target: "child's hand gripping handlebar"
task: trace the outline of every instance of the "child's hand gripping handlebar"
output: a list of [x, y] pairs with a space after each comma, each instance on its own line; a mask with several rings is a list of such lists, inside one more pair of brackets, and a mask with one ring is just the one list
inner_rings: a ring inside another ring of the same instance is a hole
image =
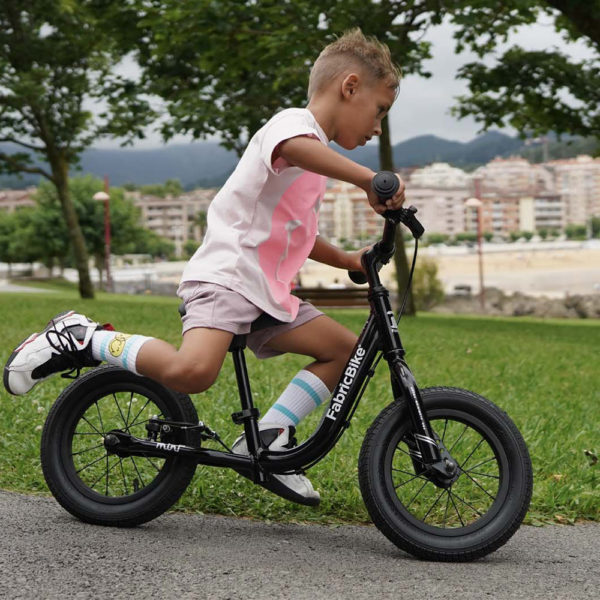
[[[417, 209], [413, 206], [396, 210], [387, 210], [382, 214], [386, 221], [382, 238], [369, 252], [376, 252], [381, 255], [382, 259], [378, 269], [389, 260], [394, 251], [394, 236], [397, 223], [402, 222], [411, 232], [415, 239], [420, 238], [424, 232], [424, 228], [415, 216]], [[399, 189], [400, 182], [396, 174], [390, 171], [381, 171], [375, 175], [372, 181], [372, 188], [382, 203], [392, 198]], [[360, 271], [349, 271], [349, 277], [354, 283], [361, 284], [367, 281], [366, 275]]]

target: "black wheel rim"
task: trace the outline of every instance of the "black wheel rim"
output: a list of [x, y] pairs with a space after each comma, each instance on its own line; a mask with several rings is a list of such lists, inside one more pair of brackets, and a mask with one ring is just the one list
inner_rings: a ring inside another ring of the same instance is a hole
[[459, 466], [460, 475], [448, 490], [440, 488], [416, 470], [420, 465], [420, 461], [410, 454], [411, 447], [410, 424], [405, 422], [396, 430], [385, 457], [385, 470], [386, 488], [395, 508], [412, 524], [429, 533], [451, 537], [470, 533], [483, 527], [493, 519], [502, 508], [508, 494], [508, 459], [501, 443], [492, 430], [482, 421], [472, 415], [457, 410], [440, 409], [429, 411], [428, 415], [433, 429]]
[[126, 388], [122, 385], [86, 394], [78, 404], [66, 428], [64, 437], [61, 441], [61, 456], [66, 473], [72, 484], [88, 498], [108, 504], [130, 503], [154, 490], [166, 476], [177, 458], [140, 457], [136, 456], [122, 457], [108, 453], [104, 446], [104, 436], [113, 429], [120, 429], [140, 438], [147, 438], [145, 426], [150, 417], [173, 418], [163, 400], [146, 389], [133, 384]]

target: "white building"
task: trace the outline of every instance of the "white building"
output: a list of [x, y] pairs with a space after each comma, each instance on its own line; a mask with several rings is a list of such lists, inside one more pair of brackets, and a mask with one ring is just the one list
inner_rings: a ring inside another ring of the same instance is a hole
[[465, 231], [465, 222], [464, 203], [471, 194], [469, 189], [470, 179], [469, 175], [460, 169], [452, 167], [446, 163], [434, 163], [430, 165], [413, 171], [406, 185], [406, 206], [413, 205], [417, 208], [418, 212], [417, 216], [425, 228], [426, 232], [452, 235]]
[[577, 158], [549, 161], [546, 165], [554, 174], [557, 192], [561, 195], [566, 208], [566, 224], [584, 224], [593, 216], [600, 216], [600, 159], [587, 156], [578, 156]]
[[379, 233], [383, 225], [381, 217], [373, 210], [368, 201], [365, 193], [361, 188], [345, 182], [332, 180], [326, 191], [320, 210], [319, 223], [319, 233], [327, 239], [338, 243], [342, 240], [368, 240]]
[[197, 189], [177, 197], [169, 195], [164, 198], [156, 196], [144, 196], [137, 192], [128, 193], [128, 196], [141, 211], [142, 223], [145, 227], [170, 240], [175, 244], [175, 256], [183, 256], [185, 243], [190, 240], [200, 243], [203, 237], [205, 226], [205, 218], [208, 207], [216, 193], [216, 189]]

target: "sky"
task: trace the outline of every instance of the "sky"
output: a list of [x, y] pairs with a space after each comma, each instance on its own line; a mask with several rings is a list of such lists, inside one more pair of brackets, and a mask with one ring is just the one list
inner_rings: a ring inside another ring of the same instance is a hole
[[[432, 42], [432, 58], [423, 64], [433, 75], [428, 79], [409, 75], [402, 80], [400, 94], [389, 114], [392, 144], [418, 136], [431, 134], [446, 139], [466, 142], [477, 136], [480, 126], [470, 117], [459, 120], [450, 115], [450, 109], [455, 102], [453, 98], [467, 92], [466, 83], [456, 78], [456, 73], [461, 65], [478, 59], [475, 54], [467, 52], [455, 55], [452, 25], [445, 23], [429, 30], [424, 39]], [[499, 53], [516, 44], [530, 50], [547, 49], [554, 46], [576, 59], [590, 58], [594, 54], [582, 43], [566, 43], [554, 30], [552, 22], [547, 16], [536, 24], [522, 28], [511, 35], [507, 43], [499, 48]], [[159, 134], [149, 131], [146, 139], [135, 143], [134, 148], [148, 148], [164, 146]], [[97, 143], [96, 148], [112, 148], [119, 146], [113, 139]], [[193, 142], [191, 137], [176, 136], [168, 144]], [[123, 73], [133, 72], [137, 69], [132, 62], [123, 66]], [[517, 133], [510, 129], [503, 129], [504, 134], [512, 135]], [[492, 64], [494, 59], [490, 56], [485, 62]]]

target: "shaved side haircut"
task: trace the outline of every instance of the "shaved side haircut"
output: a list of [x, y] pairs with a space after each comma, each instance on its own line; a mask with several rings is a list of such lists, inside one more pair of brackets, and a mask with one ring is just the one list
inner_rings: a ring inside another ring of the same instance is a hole
[[358, 70], [373, 81], [387, 81], [390, 88], [398, 90], [401, 77], [400, 68], [394, 64], [388, 47], [373, 37], [366, 37], [358, 27], [346, 32], [336, 40], [324, 48], [315, 62], [311, 70], [308, 89], [308, 99], [316, 92], [323, 89], [339, 76]]

